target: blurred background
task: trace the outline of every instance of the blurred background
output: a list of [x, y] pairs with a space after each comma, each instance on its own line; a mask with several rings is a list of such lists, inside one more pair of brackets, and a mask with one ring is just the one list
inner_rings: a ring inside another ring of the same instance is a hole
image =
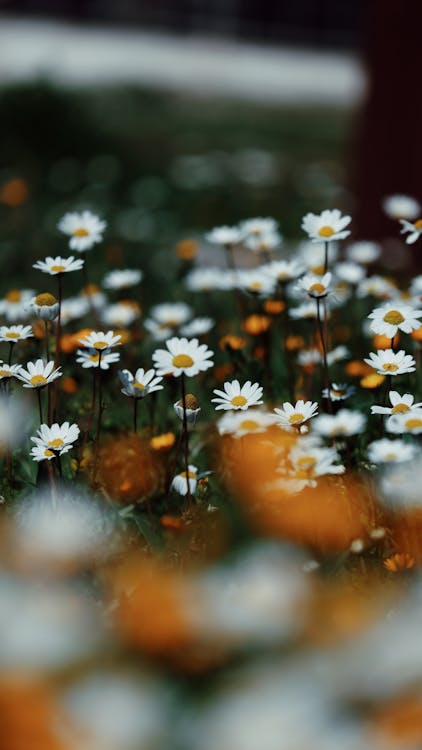
[[300, 219], [305, 211], [337, 206], [354, 214], [354, 239], [383, 239], [397, 234], [397, 227], [383, 216], [379, 202], [390, 193], [406, 193], [420, 199], [418, 138], [422, 123], [421, 107], [418, 96], [419, 30], [422, 10], [417, 0], [354, 0], [298, 0], [294, 3], [271, 0], [120, 0], [62, 0], [0, 0], [0, 203], [6, 207], [0, 248], [12, 271], [23, 251], [35, 257], [53, 240], [56, 218], [71, 207], [89, 207], [109, 217], [113, 236], [139, 248], [162, 245], [218, 224], [233, 223], [250, 215], [273, 215], [281, 219], [283, 233], [292, 240], [300, 236]]

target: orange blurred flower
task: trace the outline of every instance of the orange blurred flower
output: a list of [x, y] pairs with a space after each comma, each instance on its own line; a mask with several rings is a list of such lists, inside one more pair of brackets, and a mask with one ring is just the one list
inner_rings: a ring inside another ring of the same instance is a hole
[[237, 351], [244, 348], [246, 344], [246, 340], [242, 337], [237, 335], [231, 334], [226, 334], [220, 339], [219, 343], [219, 347], [222, 351], [231, 350]]
[[153, 450], [160, 451], [170, 450], [174, 446], [176, 438], [175, 439], [175, 434], [171, 432], [167, 432], [153, 437], [150, 440], [150, 445]]
[[59, 384], [62, 391], [68, 394], [75, 394], [78, 390], [78, 385], [75, 379], [69, 376], [60, 379]]
[[370, 374], [374, 372], [372, 367], [368, 365], [364, 362], [360, 360], [352, 360], [346, 364], [345, 369], [346, 373], [351, 377], [363, 377]]
[[401, 696], [387, 701], [379, 708], [372, 720], [372, 726], [378, 738], [381, 734], [381, 739], [386, 739], [390, 748], [390, 742], [392, 742], [395, 748], [422, 747], [422, 696], [419, 694], [413, 695]]
[[223, 382], [233, 374], [235, 369], [232, 363], [228, 362], [220, 366], [215, 367], [214, 372], [215, 378], [217, 382]]
[[0, 202], [12, 208], [23, 204], [28, 199], [29, 191], [27, 183], [21, 178], [15, 177], [3, 184], [0, 190]]
[[383, 564], [386, 569], [394, 573], [413, 568], [415, 564], [415, 559], [407, 553], [397, 553], [384, 560]]
[[25, 750], [30, 748], [40, 750], [65, 750], [67, 745], [60, 730], [60, 725], [64, 725], [64, 719], [55, 702], [53, 694], [46, 684], [16, 677], [2, 678], [0, 685], [0, 711], [1, 743], [3, 750]]
[[[383, 335], [379, 334], [373, 337], [373, 346], [375, 350], [381, 349], [383, 350], [391, 348], [391, 339]], [[398, 346], [400, 339], [401, 338], [398, 332], [394, 338], [394, 347]]]
[[279, 315], [285, 310], [286, 306], [285, 302], [281, 300], [272, 300], [270, 299], [265, 301], [263, 306], [266, 313], [270, 315]]
[[159, 488], [162, 477], [161, 463], [158, 459], [157, 452], [152, 451], [148, 441], [144, 440], [139, 435], [125, 434], [108, 439], [100, 448], [98, 454], [97, 478], [99, 483], [113, 499], [122, 502], [133, 502], [147, 498]]
[[242, 329], [248, 334], [253, 336], [262, 334], [268, 330], [271, 324], [271, 318], [266, 315], [253, 314], [245, 318], [242, 322]]
[[375, 389], [381, 386], [385, 380], [385, 376], [374, 372], [365, 376], [360, 380], [360, 386], [365, 389]]
[[189, 239], [185, 239], [178, 242], [175, 247], [176, 254], [179, 259], [185, 261], [190, 261], [196, 258], [198, 251], [198, 244], [195, 240]]
[[411, 332], [411, 337], [415, 340], [419, 342], [422, 342], [422, 326], [419, 327], [419, 328]]
[[303, 337], [299, 336], [294, 336], [292, 335], [287, 337], [285, 344], [287, 351], [295, 351], [300, 349], [304, 347], [305, 343]]

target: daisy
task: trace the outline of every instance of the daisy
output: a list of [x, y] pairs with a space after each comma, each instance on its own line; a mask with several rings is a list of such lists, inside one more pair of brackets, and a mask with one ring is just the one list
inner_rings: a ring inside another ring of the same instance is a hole
[[101, 321], [107, 325], [119, 328], [126, 328], [135, 322], [140, 316], [140, 310], [131, 305], [124, 303], [118, 303], [105, 307], [101, 312]]
[[358, 241], [360, 242], [355, 242], [348, 245], [346, 251], [346, 256], [348, 261], [365, 265], [375, 262], [381, 256], [381, 247], [377, 243], [368, 241]]
[[275, 408], [274, 411], [277, 416], [276, 419], [276, 424], [282, 428], [290, 431], [294, 428], [300, 430], [303, 425], [309, 420], [318, 414], [318, 403], [309, 401], [298, 400], [294, 406], [288, 402], [284, 402], [282, 408]]
[[121, 335], [119, 334], [115, 335], [113, 331], [108, 331], [107, 333], [100, 331], [93, 331], [82, 339], [79, 339], [79, 343], [83, 345], [84, 347], [93, 349], [100, 352], [120, 345], [121, 341]]
[[164, 340], [173, 334], [173, 332], [188, 321], [192, 317], [193, 311], [191, 307], [184, 303], [164, 303], [152, 307], [149, 312], [149, 318], [145, 320], [144, 325], [147, 330], [158, 340]]
[[372, 321], [370, 325], [371, 330], [378, 334], [384, 335], [388, 338], [393, 339], [399, 330], [408, 333], [419, 328], [422, 323], [417, 319], [422, 317], [422, 310], [416, 310], [408, 305], [402, 304], [394, 301], [389, 304], [375, 309], [368, 316]]
[[54, 369], [54, 361], [50, 361], [46, 363], [41, 359], [38, 359], [34, 362], [28, 362], [25, 370], [22, 366], [16, 374], [16, 377], [23, 382], [25, 388], [41, 388], [49, 384], [62, 375], [61, 367]]
[[107, 225], [105, 221], [99, 219], [99, 217], [87, 210], [80, 213], [66, 213], [59, 222], [58, 227], [59, 230], [70, 237], [69, 243], [69, 247], [74, 250], [81, 253], [91, 249], [93, 245], [102, 241], [103, 235]]
[[306, 292], [309, 297], [317, 299], [325, 298], [331, 292], [330, 285], [332, 278], [332, 274], [328, 272], [322, 276], [318, 276], [313, 274], [307, 274], [298, 281], [297, 288], [299, 291]]
[[16, 377], [18, 372], [20, 371], [21, 367], [20, 365], [10, 365], [0, 361], [0, 382], [4, 380], [12, 377]]
[[80, 432], [78, 425], [74, 424], [70, 425], [68, 421], [60, 425], [57, 422], [50, 426], [41, 423], [36, 436], [30, 439], [36, 444], [31, 450], [31, 456], [35, 461], [50, 460], [56, 456], [60, 456], [68, 452], [73, 447], [73, 443], [77, 440]]
[[335, 273], [338, 278], [343, 281], [347, 283], [352, 285], [356, 285], [364, 279], [366, 274], [366, 270], [356, 263], [352, 262], [343, 262], [337, 264], [335, 268]]
[[127, 369], [119, 371], [118, 374], [123, 387], [121, 391], [123, 394], [132, 398], [142, 398], [155, 391], [163, 389], [163, 385], [160, 385], [162, 378], [161, 376], [157, 377], [154, 369], [150, 369], [146, 371], [142, 368], [138, 368], [134, 375]]
[[186, 478], [186, 471], [182, 471], [180, 474], [176, 475], [172, 481], [171, 487], [179, 494], [183, 496], [188, 495], [188, 485], [189, 487], [189, 491], [192, 496], [195, 493], [197, 485], [198, 477], [198, 470], [196, 466], [189, 464], [188, 467], [188, 478]]
[[111, 364], [117, 363], [120, 359], [120, 352], [113, 352], [105, 351], [101, 353], [101, 358], [99, 352], [94, 349], [86, 349], [84, 350], [78, 349], [76, 353], [77, 354], [76, 363], [81, 364], [84, 369], [101, 367], [101, 370], [108, 370]]
[[325, 398], [328, 398], [332, 401], [341, 401], [346, 399], [353, 395], [355, 391], [355, 387], [347, 384], [341, 383], [343, 384], [332, 383], [330, 389], [324, 388], [321, 395]]
[[205, 235], [205, 240], [211, 244], [220, 245], [226, 247], [231, 247], [240, 243], [242, 239], [242, 232], [238, 226], [221, 226], [220, 227], [216, 227]]
[[383, 210], [389, 217], [396, 220], [399, 219], [407, 219], [409, 220], [416, 219], [420, 213], [421, 207], [418, 201], [412, 197], [399, 194], [395, 194], [385, 198], [382, 203]]
[[321, 364], [323, 360], [319, 349], [313, 348], [311, 349], [304, 349], [299, 352], [297, 360], [299, 365], [306, 368]]
[[409, 234], [406, 238], [406, 244], [414, 244], [418, 240], [422, 233], [422, 219], [419, 219], [413, 223], [403, 219], [399, 221], [402, 226], [401, 234]]
[[375, 405], [371, 406], [371, 414], [399, 415], [404, 414], [416, 408], [422, 407], [422, 402], [414, 403], [414, 396], [411, 394], [405, 394], [401, 395], [396, 391], [390, 391], [388, 395], [391, 406], [381, 406]]
[[224, 391], [216, 389], [212, 392], [219, 396], [210, 401], [219, 405], [214, 408], [217, 410], [240, 410], [245, 411], [251, 406], [260, 405], [264, 402], [262, 400], [263, 388], [257, 383], [252, 384], [251, 381], [247, 381], [242, 387], [237, 379], [232, 381], [224, 383]]
[[389, 299], [397, 294], [397, 289], [391, 281], [379, 275], [374, 275], [363, 280], [357, 287], [357, 297], [362, 298], [366, 297], [369, 295], [379, 299]]
[[[390, 432], [400, 434], [413, 434], [418, 435], [422, 433], [422, 408], [417, 408], [417, 404], [415, 407], [406, 413], [397, 413], [388, 419], [386, 425], [386, 429]], [[418, 407], [422, 406], [420, 403]]]
[[167, 350], [163, 349], [156, 350], [153, 354], [152, 357], [157, 369], [157, 374], [162, 375], [172, 374], [175, 378], [183, 374], [189, 377], [197, 375], [199, 372], [204, 371], [213, 366], [213, 362], [208, 360], [213, 356], [213, 352], [207, 348], [205, 344], [199, 345], [198, 339], [195, 338], [191, 340], [184, 338], [173, 337], [166, 342]]
[[107, 298], [105, 294], [94, 284], [90, 284], [83, 288], [81, 292], [81, 296], [83, 301], [88, 303], [88, 307], [97, 310], [101, 310], [107, 303]]
[[216, 424], [219, 435], [230, 434], [235, 438], [239, 438], [245, 435], [265, 432], [270, 426], [274, 424], [276, 417], [270, 413], [259, 409], [255, 409], [245, 414], [241, 411], [233, 412], [227, 411], [221, 419]]
[[238, 272], [238, 288], [251, 294], [258, 295], [269, 296], [273, 294], [275, 290], [275, 281], [263, 272], [261, 268], [251, 269]]
[[306, 446], [306, 442], [303, 446], [300, 442], [289, 451], [289, 460], [292, 465], [295, 478], [305, 480], [312, 480], [320, 476], [344, 474], [345, 470], [344, 465], [340, 464], [340, 455], [334, 448]]
[[337, 437], [348, 437], [362, 433], [366, 425], [366, 418], [361, 412], [348, 409], [340, 409], [335, 415], [327, 414], [319, 415], [312, 424], [313, 430], [319, 436], [332, 438]]
[[261, 267], [262, 272], [278, 284], [284, 284], [295, 279], [296, 279], [304, 273], [305, 269], [304, 265], [298, 260], [293, 259], [291, 260], [286, 260], [274, 261]]
[[7, 294], [4, 299], [0, 301], [0, 314], [2, 314], [6, 317], [7, 321], [13, 323], [18, 320], [26, 320], [29, 316], [28, 306], [32, 297], [34, 296], [34, 290], [22, 290], [12, 289]]
[[[198, 416], [201, 411], [197, 398], [192, 394], [188, 393], [185, 397], [184, 402], [182, 398], [174, 404], [174, 409], [176, 414], [181, 421], [185, 420], [184, 419], [184, 412], [186, 412], [186, 418], [187, 424], [193, 426], [196, 422]], [[186, 405], [184, 410], [183, 405]]]
[[198, 292], [208, 292], [216, 290], [229, 290], [233, 288], [236, 282], [234, 275], [220, 268], [207, 267], [205, 268], [197, 268], [193, 269], [186, 275], [185, 280], [186, 287], [189, 291]]
[[90, 306], [87, 298], [83, 296], [68, 298], [62, 301], [61, 312], [61, 320], [63, 326], [70, 322], [82, 318], [89, 312]]
[[84, 264], [84, 260], [80, 259], [74, 259], [74, 255], [64, 259], [58, 255], [54, 258], [50, 256], [47, 256], [44, 261], [37, 261], [32, 267], [50, 275], [56, 275], [69, 272], [81, 270]]
[[384, 438], [372, 442], [368, 445], [367, 450], [368, 458], [370, 462], [375, 464], [382, 463], [393, 463], [397, 462], [408, 461], [415, 457], [418, 451], [416, 446], [398, 439], [394, 440]]
[[317, 307], [314, 302], [309, 301], [295, 307], [289, 308], [289, 315], [292, 319], [297, 320], [302, 320], [317, 319]]
[[307, 232], [310, 239], [314, 242], [330, 242], [343, 239], [350, 235], [350, 231], [344, 229], [351, 221], [351, 216], [343, 216], [337, 208], [333, 210], [325, 210], [319, 215], [309, 213], [304, 216], [302, 222], [302, 229]]
[[17, 343], [19, 340], [20, 342], [34, 336], [31, 326], [15, 325], [10, 326], [0, 326], [0, 342]]
[[348, 358], [351, 356], [350, 351], [347, 347], [343, 345], [339, 345], [329, 352], [327, 354], [327, 362], [329, 366], [343, 360]]
[[377, 350], [376, 354], [371, 351], [369, 358], [365, 358], [364, 362], [374, 368], [378, 374], [395, 376], [407, 373], [414, 372], [416, 368], [416, 364], [414, 358], [410, 355], [405, 354], [404, 350], [395, 352], [390, 348], [385, 350]]
[[102, 282], [103, 287], [107, 289], [121, 289], [135, 286], [141, 282], [143, 277], [143, 272], [138, 269], [126, 269], [122, 270], [114, 270], [107, 273]]
[[202, 318], [197, 318], [192, 321], [179, 329], [182, 336], [189, 338], [197, 336], [205, 335], [214, 327], [215, 323], [213, 319], [206, 317], [200, 317]]
[[283, 241], [281, 234], [277, 231], [267, 231], [260, 234], [250, 234], [245, 237], [242, 244], [248, 249], [256, 253], [268, 253], [280, 247]]
[[242, 221], [239, 225], [239, 228], [244, 238], [256, 237], [256, 238], [276, 233], [278, 230], [278, 223], [273, 217], [259, 217]]
[[[318, 245], [309, 240], [300, 243], [295, 254], [299, 261], [303, 263], [308, 271], [317, 275], [323, 275], [324, 271], [326, 256], [326, 247], [324, 244]], [[338, 260], [338, 251], [335, 244], [331, 243], [330, 248], [330, 258], [332, 264]]]
[[51, 293], [42, 293], [32, 298], [28, 306], [33, 310], [35, 315], [45, 321], [52, 321], [57, 317], [59, 309], [59, 304], [56, 298]]

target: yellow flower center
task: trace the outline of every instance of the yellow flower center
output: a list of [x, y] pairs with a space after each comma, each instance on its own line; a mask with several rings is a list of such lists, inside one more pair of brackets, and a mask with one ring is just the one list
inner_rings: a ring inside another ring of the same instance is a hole
[[5, 334], [6, 338], [11, 339], [18, 339], [20, 336], [20, 332], [10, 331]]
[[397, 364], [391, 363], [385, 363], [382, 365], [382, 369], [387, 372], [396, 372], [399, 368]]
[[314, 283], [309, 289], [310, 292], [314, 292], [318, 294], [318, 295], [322, 294], [326, 291], [326, 287], [324, 287], [324, 285], [320, 283]]
[[402, 314], [397, 310], [391, 310], [384, 316], [383, 320], [388, 323], [394, 325], [398, 325], [404, 321], [404, 318]]
[[234, 396], [231, 400], [231, 404], [234, 406], [238, 406], [241, 407], [245, 405], [247, 403], [247, 399], [244, 396], [240, 395], [236, 395], [238, 396]]
[[254, 281], [249, 285], [249, 289], [252, 291], [258, 291], [262, 289], [262, 282], [258, 281]]
[[144, 385], [135, 379], [132, 384], [134, 388], [141, 390], [145, 389], [145, 385]]
[[103, 340], [100, 340], [93, 343], [93, 347], [98, 350], [103, 350], [109, 346], [109, 345], [107, 342]]
[[326, 225], [322, 227], [321, 227], [318, 232], [319, 236], [323, 237], [328, 238], [334, 235], [335, 233], [334, 229], [330, 226]]
[[301, 413], [294, 413], [289, 416], [288, 420], [290, 424], [297, 424], [303, 421], [305, 421], [305, 416]]
[[319, 265], [311, 267], [311, 271], [316, 275], [320, 275], [320, 276], [324, 274], [324, 266], [322, 265]]
[[40, 293], [35, 299], [35, 304], [39, 306], [52, 306], [57, 303], [56, 299], [52, 294], [48, 293]]
[[418, 219], [414, 224], [414, 228], [417, 230], [422, 230], [422, 219]]
[[54, 265], [51, 267], [51, 271], [58, 273], [64, 272], [66, 269], [66, 267], [62, 265]]
[[44, 452], [44, 455], [47, 457], [54, 456], [54, 452], [48, 449], [47, 448]]
[[246, 419], [241, 422], [239, 426], [241, 430], [251, 431], [255, 430], [259, 428], [259, 423], [254, 420], [250, 419]]
[[316, 459], [312, 456], [307, 455], [309, 456], [303, 456], [299, 458], [297, 463], [299, 468], [305, 471], [310, 471], [315, 467], [316, 463]]
[[420, 428], [422, 427], [422, 420], [417, 418], [412, 418], [405, 421], [405, 427], [410, 430]]
[[[188, 474], [189, 479], [196, 479], [197, 477], [196, 473], [191, 471], [189, 471]], [[182, 471], [179, 476], [186, 478], [186, 472], [184, 471]]]
[[93, 362], [98, 363], [99, 359], [99, 355], [97, 354], [93, 354], [89, 356], [89, 361]]
[[393, 452], [391, 452], [387, 454], [386, 453], [385, 458], [387, 460], [392, 461], [396, 460], [397, 456], [398, 455]]
[[64, 444], [64, 442], [62, 439], [58, 438], [57, 438], [50, 441], [49, 440], [48, 447], [53, 449], [57, 449], [61, 448]]
[[19, 290], [13, 289], [8, 292], [6, 296], [6, 300], [10, 302], [17, 302], [21, 300], [21, 293]]
[[83, 227], [82, 227], [75, 229], [73, 232], [73, 236], [78, 237], [85, 237], [89, 235], [89, 233], [87, 229]]
[[177, 321], [173, 319], [169, 319], [167, 320], [162, 322], [159, 326], [160, 329], [163, 329], [167, 327], [176, 327], [179, 325], [178, 321]]
[[38, 374], [31, 377], [30, 382], [34, 387], [45, 385], [47, 382], [46, 378], [42, 375]]
[[408, 412], [410, 409], [410, 407], [403, 403], [400, 403], [393, 407], [391, 414], [402, 414]]
[[8, 370], [2, 369], [0, 369], [0, 378], [7, 377], [11, 377], [12, 373]]
[[345, 389], [333, 389], [331, 392], [331, 394], [335, 397], [340, 397], [345, 395]]
[[173, 358], [172, 363], [174, 367], [181, 368], [187, 368], [191, 367], [194, 363], [194, 361], [189, 355], [185, 354], [178, 354]]

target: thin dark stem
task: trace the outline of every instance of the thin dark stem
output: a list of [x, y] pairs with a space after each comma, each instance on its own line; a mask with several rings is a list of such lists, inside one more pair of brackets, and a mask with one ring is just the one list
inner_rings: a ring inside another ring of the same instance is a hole
[[289, 312], [287, 298], [285, 291], [285, 286], [284, 282], [279, 284], [281, 302], [282, 301], [284, 305], [282, 312], [283, 333], [285, 334], [282, 336], [284, 360], [287, 374], [287, 381], [289, 397], [292, 403], [294, 402], [294, 382], [293, 361], [289, 354], [287, 347], [287, 343], [290, 333], [290, 325]]
[[58, 473], [61, 480], [63, 476], [61, 458], [59, 453], [57, 453], [56, 456], [56, 464], [58, 469]]
[[40, 424], [43, 424], [43, 416], [42, 405], [41, 392], [41, 388], [36, 388], [38, 401], [39, 412]]
[[48, 362], [50, 358], [49, 334], [49, 322], [50, 321], [46, 320], [44, 321], [45, 327], [45, 338], [46, 342], [45, 346], [46, 350], [46, 361]]
[[9, 343], [9, 350], [8, 365], [11, 366], [12, 362], [13, 350], [14, 346], [14, 342], [12, 341], [10, 342]]
[[96, 436], [97, 450], [99, 442], [101, 433], [101, 425], [103, 408], [102, 397], [102, 377], [101, 362], [102, 352], [100, 349], [99, 353], [98, 374], [98, 414], [97, 423]]
[[323, 365], [325, 385], [327, 389], [328, 405], [328, 411], [332, 414], [332, 404], [330, 395], [330, 391], [331, 387], [327, 357], [326, 343], [325, 338], [321, 316], [320, 304], [321, 302], [320, 298], [316, 298], [317, 310], [317, 324], [319, 336], [321, 343], [323, 354]]
[[190, 489], [189, 474], [189, 438], [187, 422], [186, 405], [186, 398], [185, 375], [182, 371], [181, 378], [182, 397], [183, 415], [183, 422], [184, 444], [184, 460], [185, 470], [187, 485], [187, 495], [188, 503], [190, 506], [192, 500], [191, 495]]
[[136, 434], [138, 430], [138, 399], [134, 397], [133, 402], [134, 400], [133, 409], [133, 421], [134, 433]]
[[326, 241], [324, 244], [324, 274], [326, 273], [328, 269], [329, 249], [329, 242]]
[[[58, 313], [56, 329], [55, 354], [54, 363], [55, 370], [59, 366], [60, 360], [60, 351], [61, 329], [61, 313], [63, 293], [62, 284], [62, 275], [60, 272], [57, 276], [58, 282]], [[53, 402], [53, 420], [56, 420], [57, 416], [58, 388], [58, 379], [57, 377], [54, 383]]]
[[174, 476], [182, 441], [184, 431], [183, 428], [180, 432], [177, 443], [173, 462], [170, 473], [168, 478], [167, 491], [166, 493], [167, 497], [167, 504], [168, 510], [170, 510], [170, 506], [171, 486]]

